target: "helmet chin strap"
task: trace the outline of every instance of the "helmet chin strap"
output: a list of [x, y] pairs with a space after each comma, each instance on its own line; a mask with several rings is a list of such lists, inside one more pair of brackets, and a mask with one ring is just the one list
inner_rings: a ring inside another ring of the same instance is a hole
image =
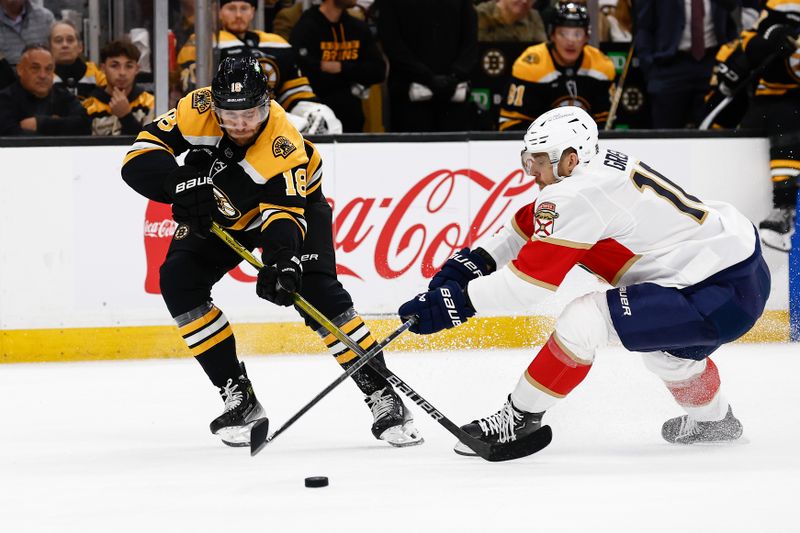
[[560, 176], [558, 170], [559, 162], [555, 162], [557, 163], [552, 164], [553, 172], [554, 177], [557, 182], [559, 182], [567, 176]]

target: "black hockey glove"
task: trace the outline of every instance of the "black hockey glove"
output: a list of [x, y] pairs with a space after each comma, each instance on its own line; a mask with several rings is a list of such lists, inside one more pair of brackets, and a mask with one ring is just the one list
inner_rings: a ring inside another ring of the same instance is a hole
[[290, 306], [294, 304], [293, 294], [301, 289], [302, 283], [302, 267], [298, 258], [290, 251], [277, 255], [272, 265], [264, 267], [259, 271], [256, 286], [256, 292], [258, 296], [280, 306]]
[[717, 76], [719, 91], [726, 96], [732, 96], [738, 92], [740, 87], [748, 77], [751, 71], [747, 56], [740, 52], [734, 53], [726, 62], [717, 64]]
[[408, 329], [416, 334], [429, 334], [454, 327], [463, 323], [470, 317], [474, 316], [476, 312], [468, 298], [466, 292], [453, 281], [448, 281], [438, 288], [418, 295], [411, 300], [403, 304], [398, 310], [401, 320], [405, 321], [416, 314], [418, 321]]
[[773, 58], [787, 58], [791, 56], [797, 48], [797, 46], [794, 36], [794, 31], [791, 26], [784, 24], [771, 24], [762, 32], [752, 38], [747, 45], [746, 50], [747, 57], [750, 63], [757, 68], [761, 66], [766, 67]]
[[216, 155], [212, 148], [206, 147], [194, 148], [188, 151], [184, 161], [184, 166], [190, 166], [205, 172], [211, 169], [213, 164], [216, 159]]
[[455, 281], [463, 290], [471, 280], [492, 273], [496, 268], [496, 264], [491, 256], [481, 248], [472, 251], [468, 248], [464, 248], [452, 256], [433, 277], [429, 283], [428, 288], [430, 290], [435, 289], [443, 285], [448, 281]]
[[207, 176], [207, 172], [200, 170], [193, 166], [186, 165], [174, 169], [168, 176], [165, 183], [166, 191], [172, 202], [173, 219], [178, 223], [188, 226], [191, 231], [202, 237], [209, 233], [212, 220], [212, 213], [218, 209], [211, 179]]

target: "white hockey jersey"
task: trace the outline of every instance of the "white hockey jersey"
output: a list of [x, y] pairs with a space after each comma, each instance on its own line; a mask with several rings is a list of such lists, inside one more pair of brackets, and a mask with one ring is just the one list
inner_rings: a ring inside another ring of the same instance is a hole
[[506, 228], [480, 246], [494, 257], [498, 265], [498, 273], [473, 280], [467, 290], [477, 312], [484, 308], [522, 310], [556, 289], [575, 265], [582, 265], [615, 287], [650, 282], [664, 286], [682, 288], [695, 284], [724, 269], [748, 258], [755, 250], [756, 236], [753, 224], [732, 206], [722, 202], [704, 202], [688, 193], [646, 163], [615, 150], [601, 150], [588, 165], [579, 165], [570, 176], [543, 189], [535, 202], [520, 209]]

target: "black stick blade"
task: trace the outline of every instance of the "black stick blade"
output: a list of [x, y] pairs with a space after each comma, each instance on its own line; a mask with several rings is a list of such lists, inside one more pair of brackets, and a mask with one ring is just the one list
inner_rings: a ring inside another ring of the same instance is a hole
[[534, 454], [549, 445], [552, 440], [552, 431], [550, 426], [546, 425], [533, 433], [523, 438], [509, 443], [492, 445], [488, 457], [483, 457], [492, 462], [506, 461], [525, 457]]
[[267, 443], [269, 424], [268, 418], [264, 418], [257, 420], [251, 429], [250, 438], [250, 451], [251, 457], [259, 453]]

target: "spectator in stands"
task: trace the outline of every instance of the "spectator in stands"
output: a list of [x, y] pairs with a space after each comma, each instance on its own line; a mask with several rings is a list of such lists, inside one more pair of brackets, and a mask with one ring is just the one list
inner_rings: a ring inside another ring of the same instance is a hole
[[523, 130], [542, 113], [558, 106], [577, 106], [586, 110], [602, 128], [608, 117], [611, 85], [615, 76], [614, 64], [606, 55], [588, 44], [590, 20], [587, 9], [584, 5], [573, 2], [561, 2], [557, 7], [550, 36], [552, 42], [539, 44], [526, 49], [514, 63], [506, 100], [500, 109], [499, 130]]
[[632, 9], [631, 0], [620, 0], [608, 6], [602, 10], [599, 22], [599, 42], [620, 42], [624, 43], [632, 41]]
[[82, 58], [83, 46], [78, 31], [72, 23], [67, 21], [57, 21], [52, 26], [49, 39], [50, 49], [55, 61], [55, 86], [65, 88], [81, 100], [85, 99], [94, 89], [97, 85], [106, 85], [105, 77], [96, 64], [91, 61], [87, 61]]
[[[237, 0], [220, 0], [219, 15], [221, 30], [214, 37], [214, 47], [220, 50], [220, 60], [230, 56], [251, 55], [259, 60], [270, 84], [269, 88], [275, 93], [275, 99], [289, 114], [288, 119], [303, 133], [341, 133], [342, 124], [329, 107], [318, 102], [309, 81], [299, 70], [294, 51], [289, 43], [278, 35], [249, 29], [255, 16], [256, 0], [241, 1]], [[178, 62], [182, 70], [181, 75], [184, 91], [195, 89], [195, 62], [196, 58], [195, 39], [193, 34], [178, 55]]]
[[547, 36], [543, 20], [538, 12], [532, 8], [534, 0], [491, 0], [477, 5], [476, 10], [478, 18], [478, 41], [483, 42], [501, 41], [524, 42], [534, 44], [546, 41]]
[[[298, 0], [294, 4], [279, 9], [272, 22], [272, 31], [276, 34], [288, 40], [290, 39], [293, 28], [296, 25], [304, 11], [308, 10], [313, 5], [317, 5], [321, 4], [322, 0]], [[355, 5], [347, 9], [347, 12], [350, 16], [359, 20], [366, 20], [366, 9], [359, 5]]]
[[43, 44], [48, 42], [50, 28], [55, 19], [52, 12], [42, 7], [32, 5], [30, 0], [0, 0], [0, 54], [4, 55], [12, 66], [17, 64], [25, 47], [30, 44]]
[[366, 23], [351, 16], [346, 10], [356, 5], [356, 0], [322, 0], [321, 5], [312, 7], [304, 12], [292, 32], [290, 41], [298, 54], [298, 63], [303, 72], [307, 74], [321, 102], [331, 107], [338, 118], [343, 122], [343, 132], [364, 132], [364, 114], [361, 102], [368, 97], [370, 87], [385, 80], [386, 64]]
[[699, 125], [705, 113], [704, 97], [709, 91], [709, 83], [719, 46], [737, 37], [737, 26], [732, 15], [734, 8], [741, 5], [740, 0], [637, 0], [633, 3], [636, 28], [634, 40], [641, 67], [647, 81], [647, 90], [650, 96], [653, 128], [680, 128]]
[[89, 122], [85, 111], [76, 97], [63, 88], [53, 87], [55, 65], [50, 51], [42, 45], [30, 45], [24, 49], [16, 68], [19, 80], [0, 92], [0, 136], [15, 135], [80, 135], [89, 133]]
[[16, 81], [16, 76], [13, 69], [4, 56], [0, 55], [0, 90], [1, 90], [10, 85]]
[[[289, 28], [285, 35], [276, 31], [275, 30], [275, 22], [279, 13], [298, 4], [303, 5], [305, 0], [299, 0], [296, 2], [293, 0], [264, 0], [264, 27], [266, 31], [276, 33], [288, 40], [291, 32], [291, 28]], [[299, 18], [299, 17], [293, 19], [295, 24]]]
[[378, 35], [390, 65], [388, 84], [390, 100], [390, 118], [392, 131], [460, 131], [472, 129], [473, 115], [468, 98], [468, 76], [478, 59], [477, 32], [477, 16], [471, 0], [376, 0], [373, 9], [377, 10]]
[[195, 8], [195, 0], [170, 0], [169, 23], [171, 29], [175, 37], [175, 49], [180, 50], [194, 32]]
[[108, 82], [104, 87], [97, 86], [83, 104], [91, 121], [92, 135], [137, 135], [145, 124], [152, 122], [154, 115], [154, 96], [134, 83], [139, 70], [140, 50], [130, 42], [123, 40], [109, 42], [100, 52], [101, 68]]

